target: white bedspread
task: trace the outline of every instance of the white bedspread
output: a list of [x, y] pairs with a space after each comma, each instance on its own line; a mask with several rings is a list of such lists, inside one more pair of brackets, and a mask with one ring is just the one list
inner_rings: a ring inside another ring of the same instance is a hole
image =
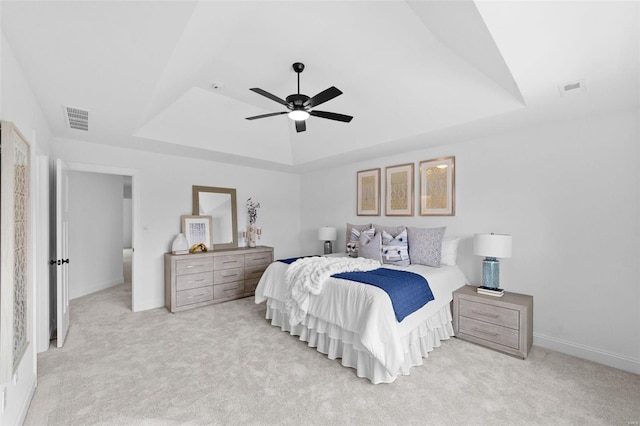
[[[377, 360], [381, 363], [391, 376], [395, 377], [404, 361], [405, 352], [400, 340], [452, 301], [452, 292], [467, 283], [467, 279], [461, 270], [456, 266], [433, 268], [421, 265], [411, 265], [405, 268], [383, 265], [386, 267], [418, 273], [426, 278], [435, 298], [417, 311], [406, 317], [401, 323], [397, 322], [390, 299], [384, 290], [374, 286], [335, 278], [327, 278], [320, 294], [309, 294], [307, 312], [307, 318], [313, 317], [338, 326], [358, 336], [363, 347]], [[274, 262], [266, 269], [255, 291], [255, 303], [260, 303], [268, 299], [284, 302], [288, 296], [289, 289], [285, 284], [285, 274], [290, 265], [280, 262]]]
[[288, 312], [290, 324], [295, 325], [301, 322], [307, 316], [310, 294], [317, 295], [321, 293], [325, 281], [332, 275], [345, 272], [368, 271], [376, 269], [381, 266], [380, 262], [374, 260], [363, 258], [337, 257], [309, 257], [300, 259], [290, 264], [285, 273], [285, 288], [290, 289], [285, 295], [285, 303]]

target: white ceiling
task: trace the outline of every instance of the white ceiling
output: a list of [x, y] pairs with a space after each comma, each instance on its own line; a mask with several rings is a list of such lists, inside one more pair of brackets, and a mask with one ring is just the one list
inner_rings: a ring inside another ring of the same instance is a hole
[[[290, 171], [302, 171], [395, 152], [451, 142], [551, 120], [560, 120], [639, 105], [639, 2], [545, 1], [305, 1], [235, 1], [144, 1], [1, 1], [2, 31], [15, 53], [56, 137]], [[256, 86], [283, 98], [296, 92], [296, 75], [290, 66], [299, 60], [307, 66], [301, 76], [301, 92], [311, 96], [333, 85], [345, 92], [318, 109], [355, 116], [350, 124], [313, 117], [307, 120], [307, 132], [297, 134], [292, 121], [285, 115], [250, 121], [244, 117], [285, 110], [281, 105], [248, 90]], [[64, 119], [63, 104], [89, 110], [89, 132], [68, 128]], [[561, 97], [558, 86], [582, 79], [586, 91]], [[213, 89], [212, 83], [222, 83], [223, 88]]]

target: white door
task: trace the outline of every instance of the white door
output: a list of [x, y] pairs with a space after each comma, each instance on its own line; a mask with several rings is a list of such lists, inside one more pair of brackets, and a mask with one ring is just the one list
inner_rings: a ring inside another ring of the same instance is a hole
[[69, 326], [69, 279], [68, 275], [69, 267], [68, 244], [68, 166], [60, 159], [56, 159], [55, 182], [56, 204], [56, 248], [57, 316], [57, 347], [62, 347], [66, 339]]

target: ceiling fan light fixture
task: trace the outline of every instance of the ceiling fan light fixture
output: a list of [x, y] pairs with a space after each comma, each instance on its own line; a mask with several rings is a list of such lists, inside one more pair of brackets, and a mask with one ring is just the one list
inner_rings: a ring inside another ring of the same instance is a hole
[[296, 110], [292, 110], [292, 111], [288, 113], [288, 117], [293, 120], [296, 121], [303, 121], [307, 119], [310, 115], [307, 111], [298, 109]]

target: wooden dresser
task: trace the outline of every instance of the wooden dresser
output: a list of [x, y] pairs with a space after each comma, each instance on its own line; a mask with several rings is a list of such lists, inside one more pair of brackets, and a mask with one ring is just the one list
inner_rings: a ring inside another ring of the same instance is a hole
[[202, 253], [182, 255], [165, 254], [165, 305], [170, 312], [175, 312], [221, 302], [254, 295], [255, 289], [263, 272], [273, 260], [273, 247], [260, 246], [253, 248], [241, 248], [217, 250]]
[[527, 356], [533, 342], [533, 296], [507, 292], [501, 297], [477, 294], [476, 287], [470, 286], [464, 286], [453, 293], [453, 319], [455, 336], [500, 351], [523, 358]]

